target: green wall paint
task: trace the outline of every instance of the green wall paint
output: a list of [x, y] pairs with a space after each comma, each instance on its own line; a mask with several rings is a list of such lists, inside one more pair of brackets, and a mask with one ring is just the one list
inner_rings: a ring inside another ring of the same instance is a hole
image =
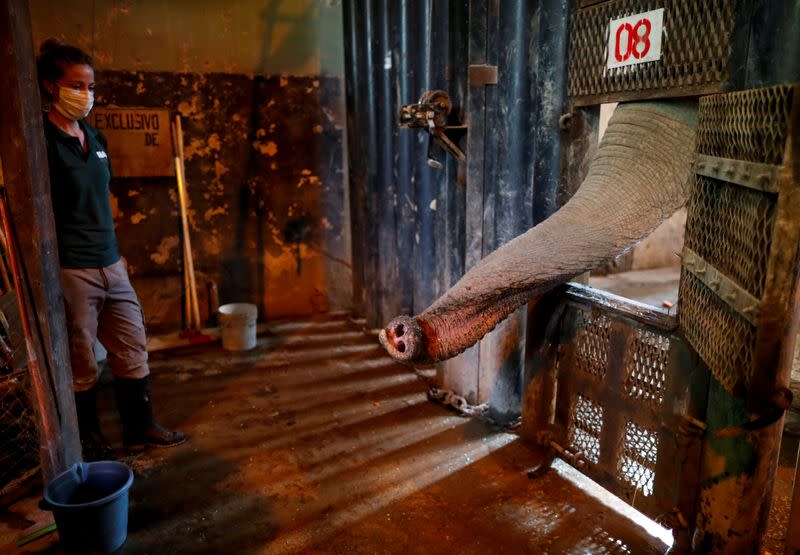
[[725, 428], [739, 425], [750, 420], [750, 418], [743, 399], [732, 396], [716, 379], [712, 377], [709, 390], [708, 407], [706, 418], [708, 445], [715, 455], [725, 457], [725, 468], [722, 474], [712, 477], [711, 481], [718, 481], [726, 478], [743, 474], [751, 475], [755, 470], [758, 462], [756, 451], [747, 434], [731, 438], [714, 438], [714, 433]]
[[46, 38], [53, 37], [82, 47], [94, 56], [98, 68], [112, 70], [240, 73], [343, 76], [343, 36], [341, 3], [337, 0], [243, 0], [223, 2], [208, 0], [63, 0], [55, 7], [51, 0], [31, 0], [30, 5], [34, 40], [37, 46]]

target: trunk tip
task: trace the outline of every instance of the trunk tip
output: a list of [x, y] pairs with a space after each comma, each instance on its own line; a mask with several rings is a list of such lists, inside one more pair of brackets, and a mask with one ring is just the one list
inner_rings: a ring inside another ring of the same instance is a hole
[[390, 356], [398, 362], [411, 363], [425, 353], [425, 340], [420, 326], [414, 317], [406, 316], [401, 316], [392, 320], [379, 334], [379, 340]]

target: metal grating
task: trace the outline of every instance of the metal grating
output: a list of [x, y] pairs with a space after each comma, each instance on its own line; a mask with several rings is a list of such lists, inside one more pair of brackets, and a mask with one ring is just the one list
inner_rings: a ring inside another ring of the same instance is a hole
[[[753, 383], [759, 339], [758, 325], [764, 317], [771, 317], [756, 308], [748, 313], [737, 312], [735, 297], [723, 295], [712, 290], [720, 280], [728, 280], [748, 293], [759, 303], [768, 293], [767, 289], [771, 252], [775, 247], [779, 231], [775, 226], [780, 195], [726, 181], [721, 171], [719, 179], [697, 174], [688, 205], [685, 245], [698, 256], [701, 263], [710, 265], [712, 271], [701, 274], [685, 265], [682, 271], [679, 299], [679, 318], [682, 331], [716, 378], [729, 392], [741, 387], [748, 388]], [[697, 153], [711, 157], [706, 160], [723, 167], [725, 160], [737, 160], [747, 173], [772, 168], [772, 174], [780, 176], [787, 143], [794, 90], [790, 85], [773, 87], [705, 97], [700, 100]]]
[[29, 471], [39, 466], [39, 445], [35, 417], [28, 393], [28, 375], [26, 369], [0, 377], [0, 492], [4, 492], [11, 484]]
[[578, 326], [579, 331], [576, 337], [576, 347], [578, 366], [580, 370], [600, 380], [604, 379], [608, 369], [608, 356], [610, 336], [610, 321], [607, 317], [600, 315], [595, 317], [586, 312], [580, 311]]
[[[574, 98], [612, 95], [602, 100], [608, 102], [632, 97], [630, 93], [658, 90], [658, 96], [672, 96], [723, 91], [730, 76], [730, 63], [737, 8], [742, 3], [738, 0], [616, 0], [576, 10], [571, 14], [569, 56], [569, 95]], [[664, 7], [664, 33], [661, 59], [653, 62], [617, 68], [607, 69], [608, 26], [610, 20]]]
[[636, 492], [646, 496], [652, 495], [654, 491], [655, 468], [658, 450], [658, 437], [657, 433], [641, 427], [631, 420], [626, 421], [623, 453], [618, 466], [619, 478], [634, 488]]
[[629, 361], [626, 367], [627, 376], [625, 381], [624, 392], [631, 398], [647, 402], [654, 409], [660, 406], [663, 401], [669, 350], [669, 338], [645, 329], [637, 329], [631, 339], [631, 344], [628, 349], [629, 355]]
[[599, 460], [600, 448], [600, 435], [603, 423], [603, 408], [578, 393], [576, 399], [573, 417], [570, 428], [570, 443], [576, 451], [582, 452], [589, 462], [596, 464]]
[[756, 328], [737, 313], [697, 278], [684, 269], [681, 273], [680, 292], [680, 322], [687, 341], [692, 345], [720, 383], [729, 391], [733, 391], [740, 379], [749, 384], [754, 359], [756, 339]]
[[759, 299], [763, 295], [766, 282], [767, 262], [770, 250], [776, 201], [775, 195], [737, 186], [732, 186], [714, 178], [698, 175], [689, 202], [685, 238], [685, 245], [701, 256], [706, 261]]
[[705, 97], [700, 99], [700, 118], [697, 136], [698, 143], [697, 148], [698, 153], [719, 157], [761, 163], [780, 165], [783, 161], [788, 133], [788, 123], [792, 105], [792, 86], [778, 86], [773, 87]]
[[[566, 451], [576, 456], [570, 463], [611, 492], [651, 517], [661, 517], [673, 510], [681, 481], [674, 478], [681, 471], [690, 441], [686, 441], [680, 428], [680, 419], [666, 421], [663, 416], [666, 406], [677, 415], [694, 411], [686, 401], [688, 383], [686, 374], [670, 371], [670, 364], [685, 360], [689, 352], [684, 342], [671, 336], [672, 325], [668, 322], [647, 324], [618, 312], [619, 306], [605, 312], [602, 304], [595, 304], [603, 293], [595, 290], [593, 296], [570, 296], [564, 319], [557, 363], [558, 379], [555, 422]], [[674, 361], [671, 350], [676, 344], [681, 354]]]

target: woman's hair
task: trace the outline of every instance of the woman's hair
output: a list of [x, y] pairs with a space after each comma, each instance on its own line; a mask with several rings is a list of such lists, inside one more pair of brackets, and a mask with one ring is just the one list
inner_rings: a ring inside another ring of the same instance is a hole
[[93, 67], [92, 57], [78, 47], [65, 44], [54, 38], [51, 38], [44, 41], [40, 47], [40, 52], [37, 58], [37, 67], [38, 79], [41, 91], [45, 98], [49, 99], [50, 95], [44, 87], [44, 81], [54, 82], [63, 76], [65, 68], [72, 65], [88, 65]]

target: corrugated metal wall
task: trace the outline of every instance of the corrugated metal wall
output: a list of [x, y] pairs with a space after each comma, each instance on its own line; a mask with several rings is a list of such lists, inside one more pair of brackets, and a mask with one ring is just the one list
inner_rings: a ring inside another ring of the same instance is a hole
[[[369, 327], [380, 327], [396, 315], [420, 313], [477, 261], [555, 211], [560, 160], [558, 118], [563, 110], [567, 0], [521, 1], [384, 2], [352, 0], [344, 2], [346, 88], [356, 310], [365, 316]], [[474, 348], [440, 368], [443, 383], [474, 402], [491, 402], [501, 415], [518, 413], [526, 319], [522, 309]], [[433, 170], [426, 165], [427, 136], [420, 130], [398, 128], [398, 106], [414, 102], [428, 89], [445, 89], [453, 99], [452, 123], [468, 125], [467, 137], [460, 141], [468, 160], [461, 168], [450, 158], [442, 171]], [[469, 65], [497, 66], [497, 84], [468, 84]]]
[[365, 316], [370, 327], [380, 327], [397, 314], [422, 311], [455, 279], [463, 273], [464, 186], [458, 183], [456, 163], [450, 159], [443, 170], [435, 170], [427, 165], [427, 136], [420, 130], [398, 128], [398, 106], [417, 101], [423, 92], [430, 89], [448, 90], [454, 103], [451, 119], [458, 123], [463, 117], [466, 86], [466, 46], [461, 41], [466, 35], [466, 2], [383, 2], [352, 0], [344, 3], [348, 140], [354, 256], [354, 291], [356, 311]]

